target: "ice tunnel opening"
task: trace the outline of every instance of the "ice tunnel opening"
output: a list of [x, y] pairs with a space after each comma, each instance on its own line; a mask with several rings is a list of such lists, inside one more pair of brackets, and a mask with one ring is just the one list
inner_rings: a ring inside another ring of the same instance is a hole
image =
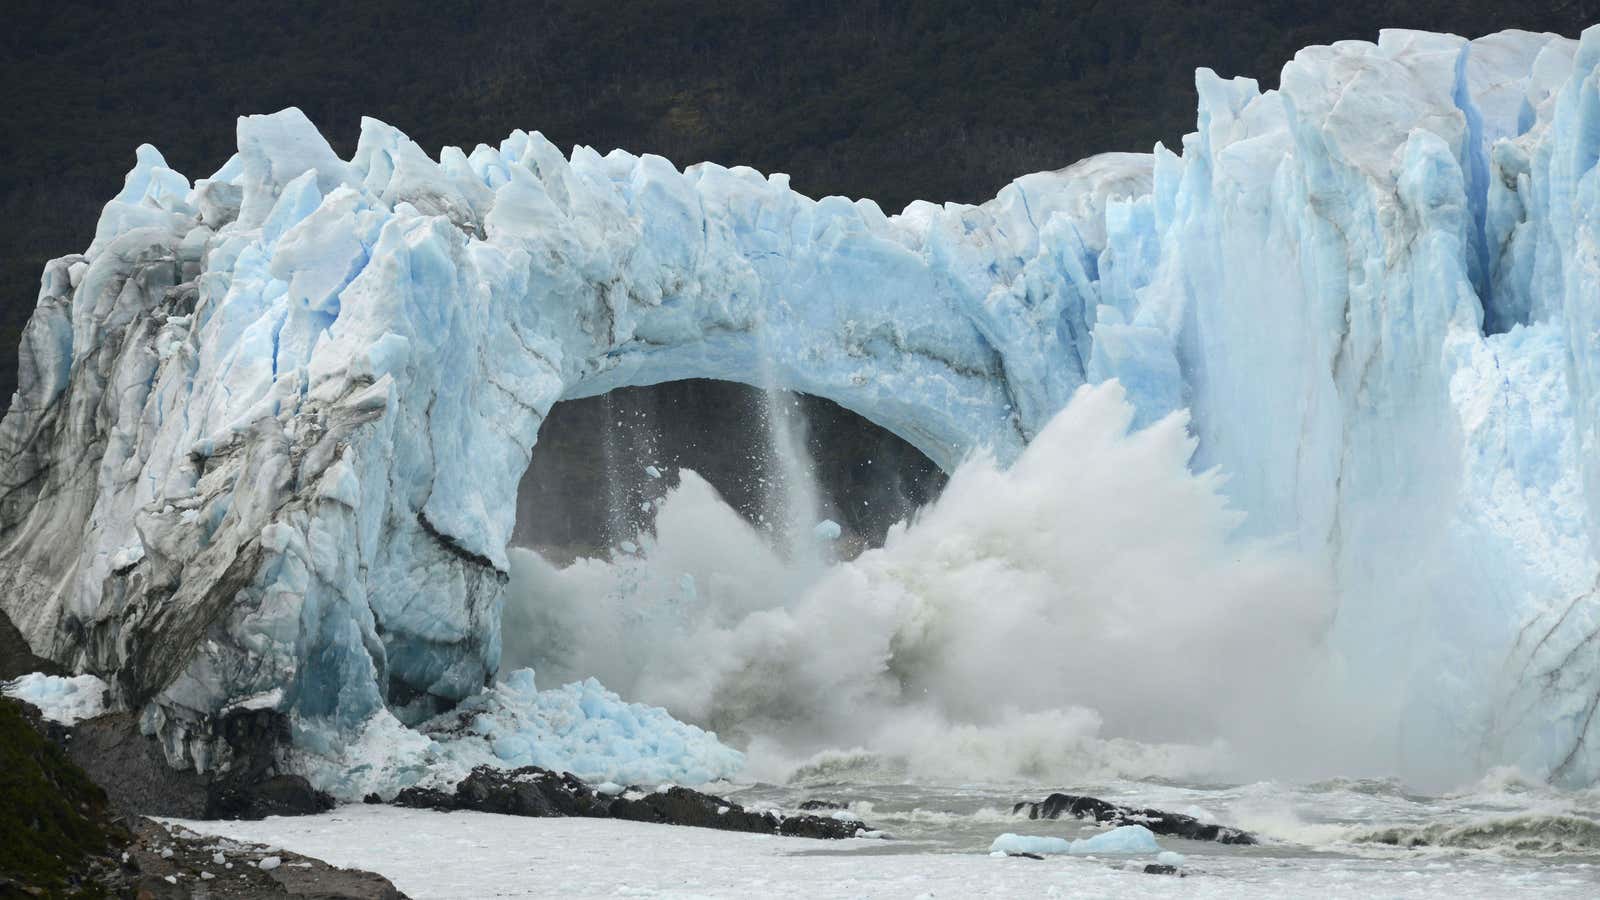
[[[852, 558], [868, 547], [881, 546], [889, 528], [937, 496], [947, 475], [921, 451], [892, 432], [827, 399], [808, 394], [765, 390], [736, 382], [688, 378], [654, 385], [617, 388], [602, 395], [561, 401], [553, 407], [540, 429], [538, 445], [518, 488], [516, 522], [510, 546], [534, 551], [553, 564], [566, 565], [581, 557], [604, 557], [652, 529], [656, 506], [669, 491], [681, 486], [683, 469], [695, 472], [747, 523], [779, 539], [786, 516], [805, 515], [782, 507], [796, 503], [783, 495], [806, 487], [790, 483], [808, 479], [814, 492], [814, 521], [797, 522], [808, 530], [826, 519], [840, 526], [832, 550], [839, 558]], [[786, 451], [774, 442], [795, 441]]]
[[698, 725], [714, 724], [693, 699], [654, 696], [647, 670], [653, 657], [693, 658], [690, 646], [763, 609], [779, 609], [795, 601], [837, 565], [883, 544], [892, 527], [936, 499], [948, 477], [935, 463], [903, 438], [832, 401], [817, 396], [718, 380], [692, 379], [614, 389], [602, 395], [559, 401], [542, 424], [533, 459], [518, 488], [516, 522], [507, 555], [510, 567], [501, 620], [502, 672], [531, 667], [549, 687], [595, 678], [630, 701], [645, 700]]

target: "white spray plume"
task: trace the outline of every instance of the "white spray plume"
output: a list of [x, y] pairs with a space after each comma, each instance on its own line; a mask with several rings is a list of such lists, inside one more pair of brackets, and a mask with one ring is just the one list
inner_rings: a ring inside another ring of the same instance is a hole
[[[508, 665], [531, 665], [554, 680], [592, 675], [630, 699], [652, 703], [750, 746], [753, 761], [801, 758], [828, 748], [861, 748], [901, 759], [916, 773], [932, 777], [1025, 776], [1077, 771], [1112, 738], [1197, 748], [1195, 758], [1214, 764], [1219, 737], [1258, 764], [1303, 730], [1307, 679], [1321, 666], [1320, 643], [1332, 597], [1319, 565], [1272, 544], [1232, 538], [1240, 519], [1219, 492], [1220, 475], [1188, 470], [1193, 444], [1182, 412], [1130, 434], [1133, 412], [1119, 384], [1083, 387], [1008, 469], [983, 454], [962, 463], [937, 501], [891, 531], [884, 545], [849, 562], [798, 572], [691, 471], [660, 505], [655, 529], [638, 554], [554, 568], [529, 551], [515, 552], [504, 635]], [[1157, 748], [1127, 764], [1151, 770], [1126, 774], [1178, 775], [1179, 764]]]

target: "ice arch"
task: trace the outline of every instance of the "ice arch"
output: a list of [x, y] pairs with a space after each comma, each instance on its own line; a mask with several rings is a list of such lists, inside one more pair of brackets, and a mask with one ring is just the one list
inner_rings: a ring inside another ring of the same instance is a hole
[[1149, 155], [1110, 156], [1021, 180], [984, 207], [917, 205], [888, 218], [871, 201], [811, 200], [788, 189], [785, 178], [707, 164], [681, 172], [661, 158], [575, 149], [569, 160], [536, 133], [432, 160], [394, 128], [366, 119], [354, 159], [341, 161], [298, 109], [239, 120], [239, 152], [215, 175], [192, 186], [146, 146], [85, 254], [51, 262], [24, 342], [20, 394], [0, 433], [7, 487], [0, 505], [0, 584], [7, 610], [37, 650], [78, 667], [114, 674], [118, 701], [145, 710], [175, 761], [205, 762], [212, 716], [251, 696], [312, 723], [353, 725], [384, 705], [417, 717], [478, 691], [499, 664], [499, 608], [517, 487], [544, 416], [557, 400], [675, 379], [712, 378], [793, 389], [829, 399], [900, 435], [945, 467], [978, 445], [1009, 457], [1085, 377], [1093, 275], [1105, 242], [1104, 207], [1151, 190]]
[[240, 120], [238, 155], [193, 187], [146, 147], [86, 253], [50, 263], [24, 341], [19, 393], [0, 430], [0, 604], [40, 654], [116, 677], [116, 701], [141, 709], [176, 761], [205, 761], [214, 714], [243, 701], [288, 712], [309, 746], [348, 738], [364, 716], [387, 705], [417, 715], [476, 690], [499, 657], [498, 608], [515, 489], [544, 414], [557, 399], [675, 377], [757, 380], [829, 398], [896, 432], [945, 466], [979, 443], [1009, 457], [1082, 382], [1120, 378], [1144, 419], [1189, 406], [1201, 465], [1222, 467], [1249, 526], [1325, 558], [1341, 597], [1332, 636], [1355, 696], [1388, 698], [1401, 752], [1427, 762], [1443, 745], [1484, 764], [1508, 762], [1581, 784], [1600, 776], [1600, 347], [1600, 26], [1576, 41], [1516, 31], [1475, 39], [1401, 31], [1299, 52], [1274, 90], [1200, 71], [1198, 126], [1177, 153], [1097, 156], [1060, 172], [1024, 176], [983, 206], [915, 204], [891, 218], [869, 202], [795, 195], [781, 176], [578, 149], [567, 159], [535, 134], [433, 160], [389, 126], [366, 121], [354, 159], [342, 161], [297, 111]]
[[881, 546], [890, 527], [939, 494], [947, 480], [944, 472], [906, 441], [831, 402], [811, 395], [773, 392], [724, 381], [689, 380], [617, 390], [601, 396], [557, 402], [541, 425], [538, 448], [519, 485], [513, 545], [536, 550], [550, 562], [562, 565], [579, 556], [603, 556], [641, 529], [653, 530], [654, 503], [681, 481], [680, 469], [689, 468], [711, 485], [724, 502], [752, 524], [781, 529], [785, 521], [811, 528], [821, 518], [833, 519], [842, 529], [834, 553], [849, 558], [869, 546]]

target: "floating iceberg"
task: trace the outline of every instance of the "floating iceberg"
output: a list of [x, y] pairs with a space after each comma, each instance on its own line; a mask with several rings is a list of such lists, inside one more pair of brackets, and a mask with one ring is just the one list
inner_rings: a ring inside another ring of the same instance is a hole
[[1400, 756], [1437, 758], [1440, 744], [1462, 748], [1463, 765], [1503, 761], [1584, 784], [1600, 774], [1597, 552], [1600, 526], [1600, 27], [1580, 40], [1510, 31], [1476, 40], [1406, 31], [1304, 50], [1284, 68], [1278, 91], [1200, 71], [1198, 127], [1177, 152], [1099, 155], [1059, 171], [1024, 175], [982, 206], [917, 202], [891, 217], [871, 202], [797, 195], [784, 176], [578, 147], [567, 157], [536, 133], [432, 158], [393, 127], [365, 119], [354, 158], [342, 161], [297, 109], [239, 120], [237, 155], [193, 185], [146, 145], [84, 252], [50, 262], [22, 342], [18, 392], [0, 431], [0, 603], [37, 653], [109, 679], [112, 704], [139, 710], [176, 765], [210, 759], [215, 717], [244, 698], [272, 697], [307, 748], [357, 740], [380, 718], [417, 726], [481, 693], [496, 676], [516, 488], [553, 402], [690, 376], [754, 381], [826, 397], [901, 435], [947, 469], [980, 445], [1010, 461], [1083, 384], [1120, 380], [1144, 425], [1189, 407], [1199, 470], [1220, 467], [1247, 534], [1277, 536], [1325, 561], [1341, 598], [1330, 636], [1353, 696], [1384, 698], [1373, 717], [1397, 724]]
[[1175, 864], [1161, 859], [1162, 864], [1181, 865], [1182, 856], [1163, 852], [1151, 831], [1144, 826], [1135, 824], [1116, 827], [1090, 837], [1072, 840], [1054, 837], [1021, 835], [1010, 833], [1002, 834], [993, 841], [990, 849], [991, 853], [1030, 853], [1042, 855], [1070, 854], [1075, 855], [1126, 855], [1159, 854], [1163, 857], [1174, 856], [1180, 861]]
[[1090, 837], [1074, 840], [1071, 846], [1071, 852], [1078, 855], [1099, 854], [1160, 854], [1162, 850], [1151, 831], [1143, 825], [1134, 824], [1116, 827]]
[[1043, 836], [1019, 835], [1012, 833], [1006, 833], [997, 837], [991, 844], [990, 852], [998, 854], [1015, 854], [1028, 853], [1040, 855], [1053, 855], [1070, 853], [1071, 842], [1062, 838]]

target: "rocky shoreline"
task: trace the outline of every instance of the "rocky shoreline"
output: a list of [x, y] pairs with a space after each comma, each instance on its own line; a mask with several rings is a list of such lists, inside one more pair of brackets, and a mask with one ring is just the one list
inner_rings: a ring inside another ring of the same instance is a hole
[[[633, 787], [605, 793], [571, 775], [531, 766], [506, 771], [480, 765], [450, 792], [412, 787], [400, 792], [392, 802], [397, 806], [448, 811], [465, 810], [532, 817], [574, 816], [660, 823], [730, 831], [822, 839], [839, 839], [863, 836], [882, 836], [853, 816], [838, 810], [830, 816], [804, 812], [787, 815], [768, 810], [751, 810], [726, 799], [679, 786], [664, 785], [653, 789]], [[367, 802], [382, 802], [374, 794]]]
[[[402, 900], [405, 896], [380, 874], [337, 868], [319, 860], [270, 847], [204, 836], [132, 812], [125, 804], [130, 800], [129, 783], [159, 783], [152, 772], [100, 768], [100, 778], [92, 778], [76, 762], [86, 742], [74, 738], [96, 730], [71, 729], [43, 718], [31, 704], [0, 696], [0, 789], [6, 814], [0, 817], [0, 897], [111, 897], [156, 900], [197, 897], [296, 897], [326, 900]], [[167, 799], [200, 783], [198, 775], [168, 770]], [[204, 790], [190, 802], [210, 802]], [[126, 749], [139, 749], [142, 738]]]
[[1153, 809], [1122, 806], [1092, 797], [1053, 792], [1045, 800], [1036, 802], [1024, 801], [1013, 805], [1013, 814], [1027, 814], [1029, 819], [1058, 819], [1064, 816], [1079, 819], [1090, 819], [1100, 824], [1112, 827], [1134, 824], [1142, 825], [1155, 834], [1193, 840], [1239, 845], [1253, 845], [1260, 842], [1253, 834], [1236, 828], [1201, 821], [1192, 816]]
[[[106, 713], [68, 726], [47, 719], [32, 705], [11, 697], [0, 698], [8, 814], [0, 841], [0, 896], [230, 897], [287, 896], [390, 900], [404, 896], [385, 878], [267, 847], [204, 836], [146, 816], [197, 819], [259, 819], [268, 816], [315, 814], [335, 808], [334, 800], [279, 764], [288, 726], [280, 714], [267, 710], [241, 711], [222, 719], [221, 742], [231, 750], [226, 765], [206, 774], [171, 769], [155, 739], [140, 733], [133, 713]], [[408, 787], [389, 800], [369, 794], [366, 803], [443, 811], [471, 811], [526, 817], [602, 818], [827, 840], [884, 836], [836, 801], [811, 798], [792, 811], [746, 807], [720, 796], [669, 784], [652, 787], [589, 784], [570, 774], [532, 766], [507, 770], [480, 765], [450, 789]], [[1053, 792], [1043, 800], [1016, 803], [1012, 813], [1035, 820], [1073, 818], [1111, 827], [1139, 824], [1158, 835], [1243, 846], [1259, 842], [1250, 832], [1161, 810], [1123, 806], [1089, 796]], [[1147, 873], [1179, 874], [1169, 866], [1151, 865]]]

